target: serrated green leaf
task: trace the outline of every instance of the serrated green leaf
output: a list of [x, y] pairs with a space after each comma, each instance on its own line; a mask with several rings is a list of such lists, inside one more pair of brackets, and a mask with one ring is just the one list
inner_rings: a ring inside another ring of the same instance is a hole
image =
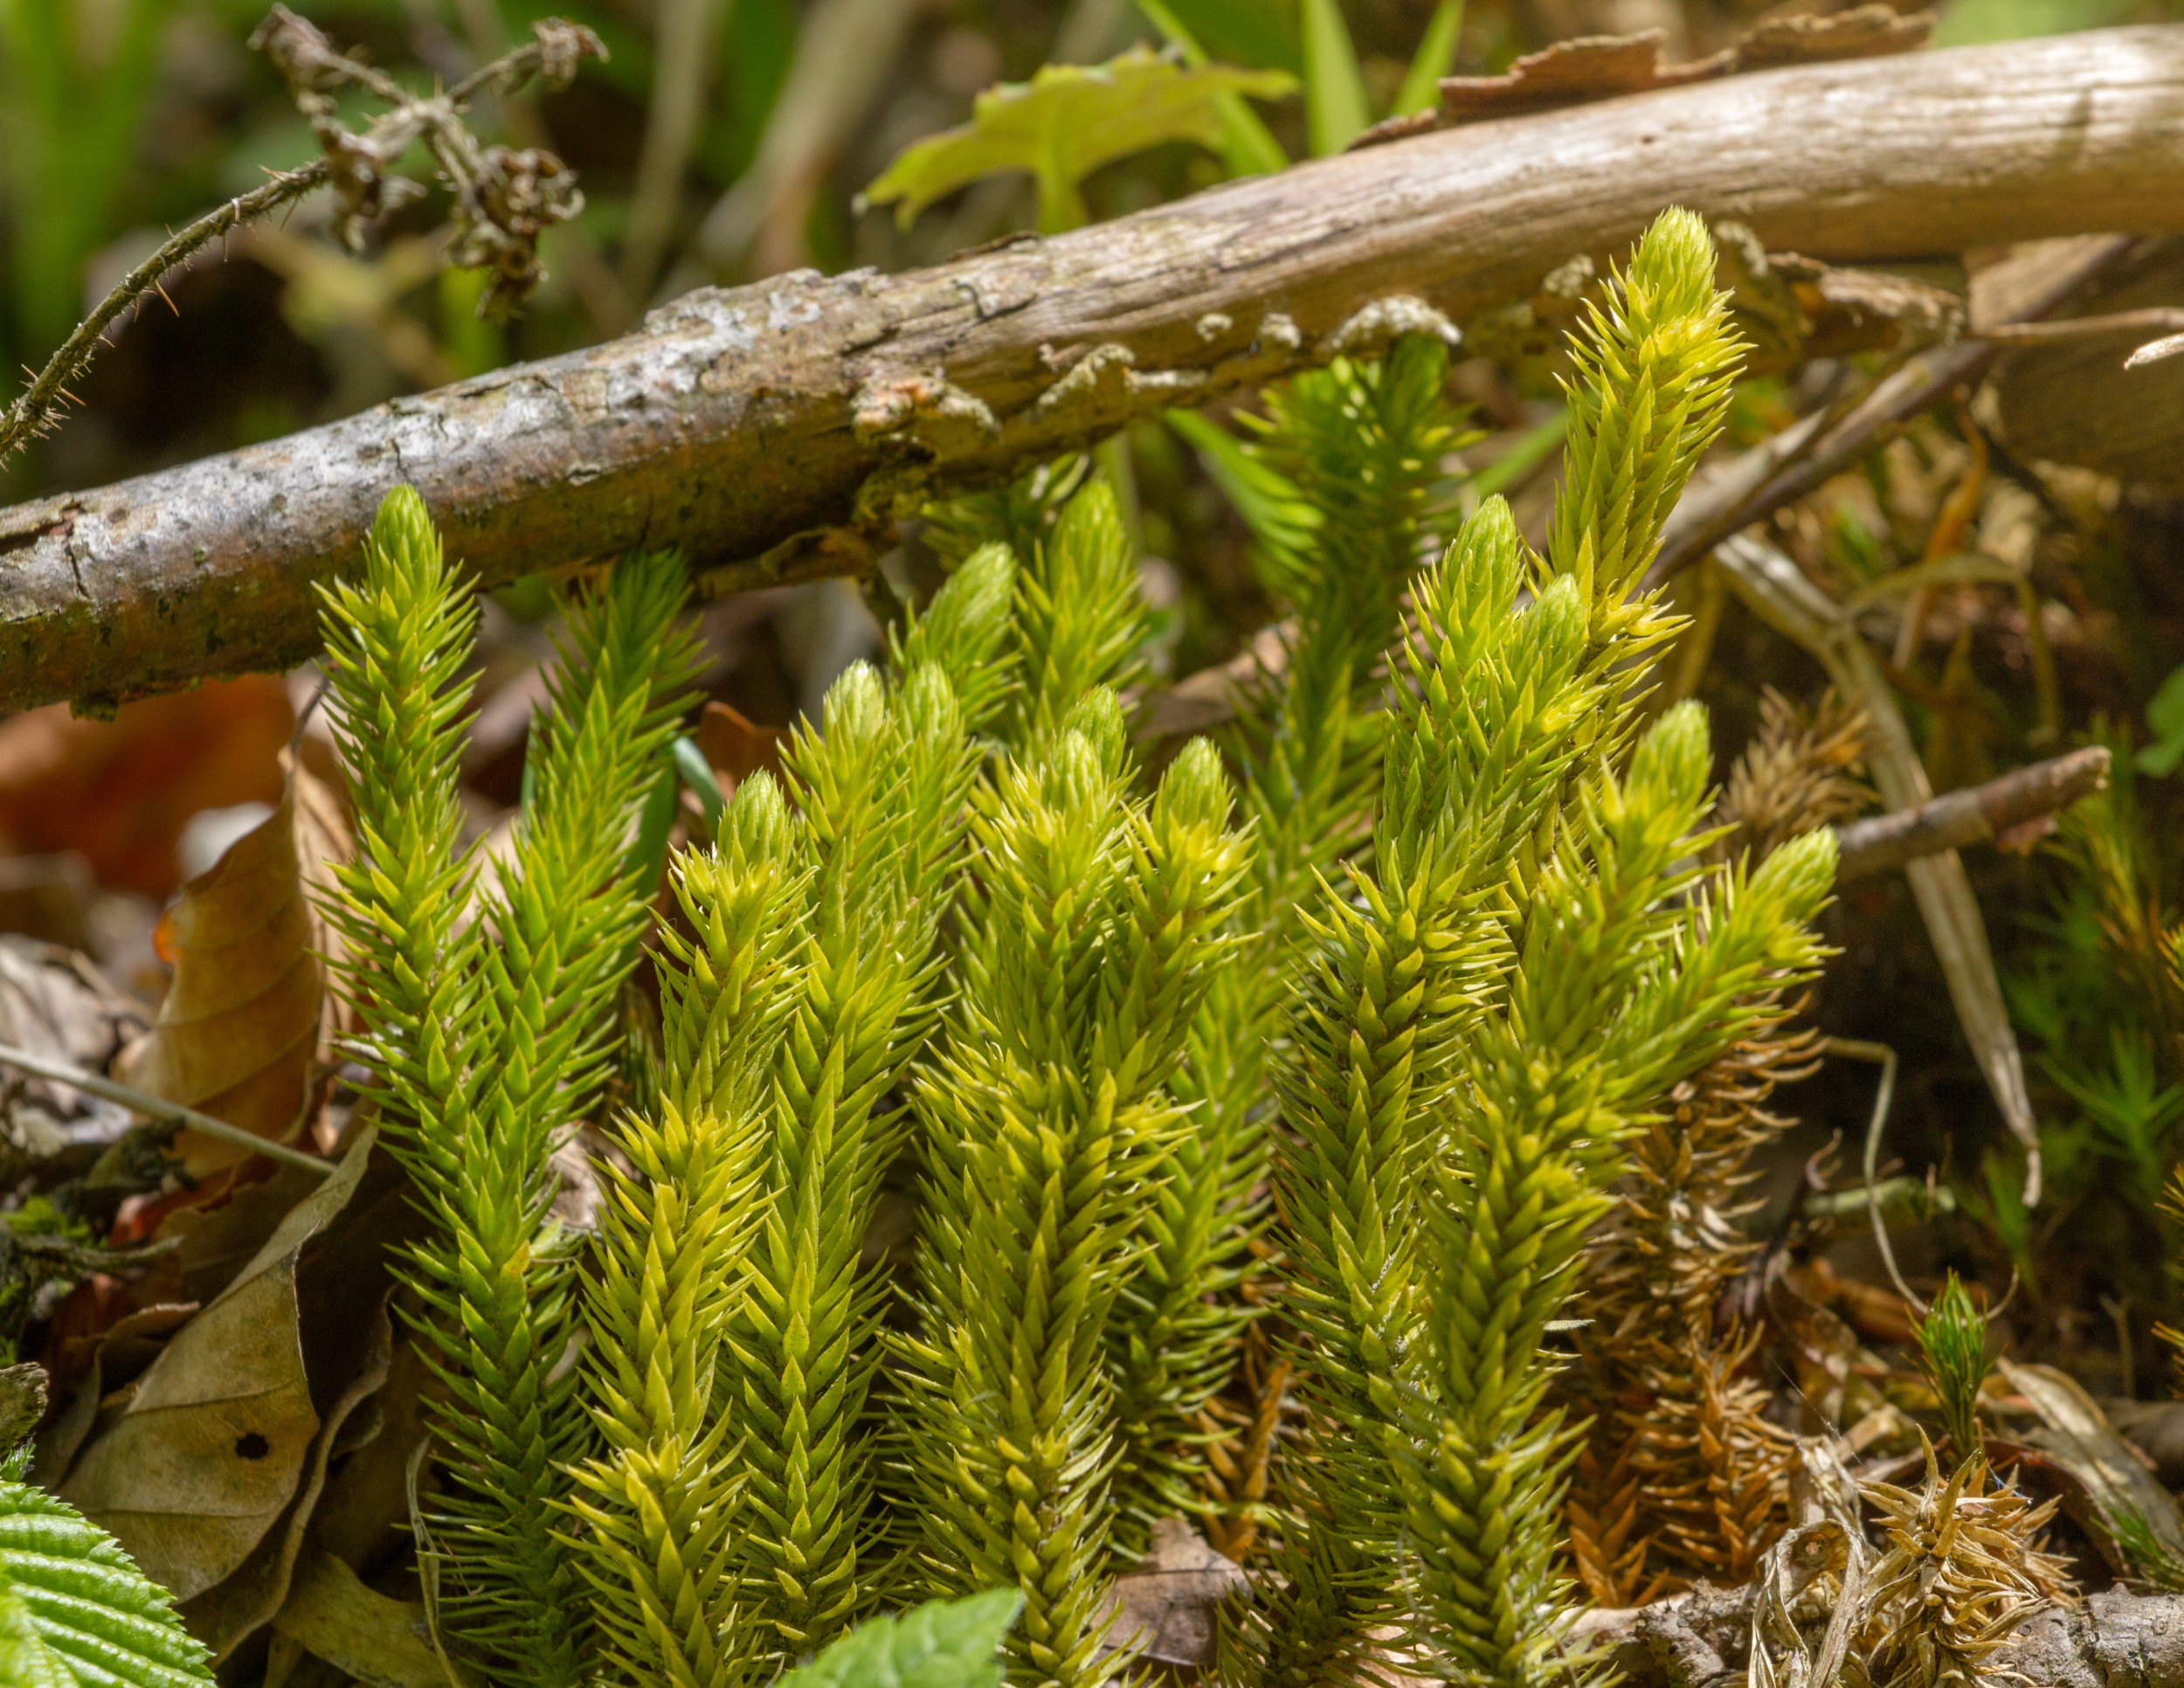
[[2158, 689], [2147, 708], [2146, 716], [2154, 741], [2139, 751], [2135, 763], [2139, 771], [2158, 777], [2172, 773], [2184, 758], [2184, 666], [2172, 671]]
[[1027, 170], [1038, 183], [1040, 232], [1059, 232], [1089, 220], [1079, 188], [1085, 178], [1104, 164], [1168, 142], [1191, 142], [1212, 150], [1221, 148], [1225, 135], [1220, 101], [1223, 96], [1281, 97], [1296, 86], [1287, 73], [1215, 65], [1187, 66], [1139, 45], [1098, 66], [1043, 66], [1029, 83], [997, 85], [978, 96], [971, 124], [921, 140], [904, 150], [865, 193], [870, 204], [896, 203], [898, 220], [904, 226], [933, 201], [985, 176], [1008, 170]]
[[783, 1678], [778, 1688], [998, 1688], [1003, 1672], [997, 1650], [1019, 1611], [1023, 1596], [1015, 1589], [1003, 1588], [956, 1601], [932, 1601], [902, 1614], [870, 1620]]
[[13, 1688], [212, 1688], [204, 1647], [183, 1629], [165, 1592], [139, 1572], [112, 1538], [59, 1498], [27, 1484], [0, 1479], [0, 1681]]

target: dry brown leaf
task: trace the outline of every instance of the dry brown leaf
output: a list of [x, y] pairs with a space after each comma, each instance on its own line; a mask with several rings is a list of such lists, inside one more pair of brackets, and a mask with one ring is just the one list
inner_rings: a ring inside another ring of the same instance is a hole
[[[2172, 354], [2146, 355], [2183, 337], [2171, 336], [2141, 346], [2142, 335], [2118, 334], [2014, 348], [1995, 369], [1991, 387], [2001, 433], [2015, 456], [2080, 466], [2174, 496], [2184, 488], [2184, 362]], [[2118, 266], [2070, 307], [2070, 316], [2100, 316], [2184, 306], [2184, 267], [2173, 244], [2162, 241]]]
[[293, 713], [285, 681], [257, 675], [127, 704], [109, 722], [75, 717], [64, 704], [31, 711], [0, 724], [0, 834], [22, 852], [79, 851], [101, 883], [164, 898], [177, 886], [176, 841], [190, 817], [205, 809], [278, 800], [280, 783], [273, 758], [292, 731]]
[[1937, 16], [1932, 10], [1904, 13], [1886, 3], [1868, 3], [1831, 14], [1802, 13], [1764, 19], [1734, 48], [1738, 73], [1796, 65], [1849, 60], [1893, 55], [1923, 47], [1932, 32]]
[[154, 1298], [208, 1302], [220, 1294], [256, 1256], [288, 1212], [320, 1186], [321, 1178], [299, 1168], [283, 1166], [269, 1179], [243, 1186], [216, 1204], [180, 1207], [164, 1216], [153, 1235], [153, 1242], [169, 1245], [170, 1252], [156, 1263], [135, 1289], [141, 1305]]
[[343, 1671], [366, 1688], [449, 1688], [450, 1672], [432, 1644], [423, 1604], [399, 1601], [370, 1588], [342, 1560], [320, 1551], [298, 1570], [289, 1598], [276, 1621], [276, 1629], [309, 1653]]
[[[294, 1578], [326, 1485], [328, 1463], [338, 1452], [349, 1452], [359, 1413], [386, 1385], [392, 1355], [391, 1327], [384, 1299], [367, 1322], [368, 1339], [362, 1363], [349, 1385], [329, 1407], [311, 1447], [296, 1496], [281, 1525], [268, 1532], [239, 1567], [221, 1584], [180, 1605], [184, 1623], [211, 1650], [216, 1662], [224, 1661], [242, 1643], [283, 1612], [294, 1593]], [[363, 1423], [361, 1434], [368, 1439], [382, 1428], [376, 1421]]]
[[236, 1280], [171, 1340], [138, 1383], [126, 1411], [77, 1460], [61, 1493], [117, 1539], [148, 1574], [183, 1600], [216, 1586], [240, 1567], [295, 1496], [319, 1429], [300, 1327], [296, 1275], [305, 1247], [342, 1213], [363, 1178], [374, 1139], [367, 1130], [321, 1186], [295, 1207]]
[[311, 1530], [311, 1542], [368, 1575], [390, 1556], [399, 1557], [411, 1542], [410, 1474], [412, 1460], [430, 1441], [427, 1403], [443, 1392], [416, 1342], [406, 1339], [397, 1342], [385, 1383], [371, 1405], [377, 1434], [330, 1471]]
[[[319, 1048], [326, 990], [299, 847], [299, 779], [291, 778], [271, 816], [229, 847], [211, 870], [188, 882], [157, 928], [158, 948], [174, 967], [174, 979], [149, 1034], [124, 1055], [117, 1076], [156, 1095], [193, 1107], [270, 1139], [288, 1141], [301, 1120]], [[234, 1145], [183, 1131], [174, 1145], [192, 1178], [201, 1179], [246, 1158]]]
[[[314, 1399], [322, 1417], [294, 1500], [239, 1567], [223, 1582], [181, 1605], [185, 1624], [224, 1661], [273, 1622], [288, 1597], [294, 1569], [314, 1546], [347, 1556], [328, 1533], [324, 1500], [340, 1494], [340, 1477], [371, 1454], [391, 1426], [403, 1426], [412, 1407], [388, 1401], [389, 1390], [406, 1386], [401, 1360], [413, 1352], [409, 1344], [395, 1346], [388, 1309], [394, 1286], [388, 1263], [423, 1228], [411, 1189], [390, 1155], [378, 1152], [340, 1217], [308, 1246], [295, 1276], [296, 1304]], [[372, 1546], [384, 1549], [396, 1538], [384, 1527]]]
[[2132, 1568], [2114, 1538], [2114, 1520], [2130, 1511], [2142, 1515], [2154, 1539], [2171, 1555], [2184, 1560], [2184, 1518], [2175, 1499], [2148, 1469], [2144, 1456], [2119, 1435], [2093, 1398], [2070, 1376], [2048, 1366], [2018, 1364], [2004, 1358], [1997, 1365], [2010, 1388], [2029, 1404], [2041, 1422], [2021, 1437], [2062, 1470], [2068, 1510], [2119, 1571]]
[[1420, 131], [1547, 110], [1763, 69], [1884, 56], [1914, 50], [1925, 43], [1934, 22], [1932, 11], [1904, 15], [1890, 5], [1876, 3], [1828, 15], [1807, 15], [1767, 19], [1732, 47], [1697, 60], [1669, 64], [1662, 57], [1666, 32], [1656, 29], [1629, 35], [1586, 37], [1565, 40], [1518, 59], [1501, 76], [1444, 78], [1438, 113], [1396, 120], [1368, 130], [1357, 144], [1370, 144]]
[[1250, 1581], [1240, 1567], [1214, 1550], [1185, 1519], [1171, 1516], [1153, 1522], [1151, 1550], [1137, 1568], [1116, 1577], [1108, 1604], [1113, 1620], [1107, 1643], [1151, 1662], [1187, 1666], [1203, 1665], [1211, 1658], [1217, 1608], [1248, 1593]]
[[[98, 1073], [105, 1072], [125, 1045], [144, 1031], [148, 1016], [142, 1006], [115, 989], [87, 958], [75, 952], [10, 935], [0, 937], [0, 1041]], [[51, 1081], [2, 1073], [5, 1135], [13, 1147], [33, 1159], [49, 1156], [75, 1143], [108, 1143], [135, 1122], [128, 1110]]]
[[755, 724], [731, 706], [715, 700], [705, 705], [693, 737], [706, 762], [725, 778], [722, 781], [724, 793], [732, 794], [734, 785], [762, 768], [778, 774], [787, 734], [781, 730]]
[[[310, 926], [312, 949], [323, 965], [338, 971], [349, 950], [338, 927], [326, 917], [325, 908], [336, 891], [335, 868], [349, 861], [356, 853], [349, 813], [341, 792], [287, 751], [282, 757], [294, 794], [296, 847]], [[321, 1039], [321, 1051], [329, 1050], [337, 1038], [359, 1029], [354, 1006], [337, 991], [323, 993]]]
[[1652, 30], [1626, 36], [1585, 37], [1562, 41], [1515, 60], [1507, 72], [1495, 77], [1450, 77], [1441, 82], [1441, 127], [1448, 127], [1498, 117], [1526, 114], [1711, 79], [1727, 73], [1733, 60], [1730, 52], [1678, 65], [1662, 59], [1665, 31]]

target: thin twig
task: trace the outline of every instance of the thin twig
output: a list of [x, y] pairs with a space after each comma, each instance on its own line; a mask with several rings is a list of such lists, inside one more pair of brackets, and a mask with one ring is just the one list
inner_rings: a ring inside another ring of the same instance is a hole
[[2173, 334], [2184, 330], [2184, 308], [2158, 307], [2056, 321], [1997, 324], [1975, 337], [2002, 345], [2038, 344], [2144, 333]]
[[1839, 882], [1875, 875], [1947, 849], [1994, 841], [2015, 828], [2060, 813], [2079, 798], [2106, 786], [2111, 755], [2105, 746], [2090, 746], [2018, 769], [1979, 785], [1948, 792], [1912, 807], [1845, 824], [1837, 829]]
[[335, 1170], [331, 1162], [259, 1136], [232, 1124], [75, 1066], [9, 1045], [0, 1043], [0, 1063], [113, 1102], [146, 1117], [179, 1127], [185, 1126], [285, 1165], [325, 1176]]
[[1911, 1289], [1898, 1269], [1883, 1215], [1883, 1206], [1876, 1194], [1878, 1155], [1883, 1137], [1891, 1107], [1898, 1065], [1898, 1056], [1890, 1046], [1872, 1041], [1830, 1037], [1821, 1041], [1821, 1053], [1877, 1063], [1882, 1069], [1867, 1132], [1863, 1159], [1863, 1185], [1874, 1236], [1889, 1276], [1905, 1301], [1923, 1318], [1927, 1312], [1927, 1304]]
[[0, 419], [0, 461], [48, 427], [66, 397], [68, 388], [91, 363], [108, 327], [149, 292], [156, 290], [165, 275], [212, 240], [311, 191], [328, 180], [328, 165], [323, 158], [271, 177], [265, 184], [230, 201], [175, 233], [121, 281], [79, 325]]

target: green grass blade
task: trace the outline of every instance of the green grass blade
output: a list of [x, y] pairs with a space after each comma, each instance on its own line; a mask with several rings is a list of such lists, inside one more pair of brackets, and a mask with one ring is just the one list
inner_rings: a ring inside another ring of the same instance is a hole
[[1372, 121], [1370, 105], [1352, 40], [1337, 0], [1301, 0], [1307, 126], [1311, 154], [1317, 158], [1341, 153]]

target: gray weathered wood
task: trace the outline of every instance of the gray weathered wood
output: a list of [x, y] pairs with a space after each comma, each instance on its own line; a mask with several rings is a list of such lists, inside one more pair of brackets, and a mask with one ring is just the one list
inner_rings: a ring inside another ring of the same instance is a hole
[[[2119, 1588], [2094, 1594], [2081, 1603], [2050, 1606], [2030, 1615], [1985, 1664], [1987, 1681], [2020, 1683], [2025, 1688], [2140, 1688], [2175, 1683], [2184, 1672], [2184, 1595], [2134, 1594]], [[1690, 1596], [1627, 1611], [1587, 1613], [1580, 1624], [1583, 1639], [1607, 1650], [1628, 1688], [1720, 1688], [1749, 1664], [1753, 1587], [1722, 1591], [1704, 1585]]]
[[1455, 322], [1531, 295], [1544, 274], [1575, 253], [1614, 253], [1669, 204], [1744, 219], [1768, 246], [1842, 261], [1948, 252], [1993, 241], [2108, 230], [2147, 233], [2184, 228], [2184, 26], [2154, 26], [1749, 76], [1427, 135], [1226, 187], [1073, 235], [1010, 245], [902, 277], [798, 275], [679, 300], [625, 339], [548, 362], [515, 367], [282, 439], [99, 489], [0, 511], [0, 709], [66, 697], [95, 703], [224, 673], [287, 666], [314, 648], [314, 584], [349, 564], [377, 500], [400, 479], [416, 482], [459, 553], [487, 581], [643, 544], [688, 547], [717, 591], [865, 567], [891, 517], [936, 485], [967, 484], [1105, 434], [1130, 419], [1219, 395], [1432, 318], [1420, 303]]

